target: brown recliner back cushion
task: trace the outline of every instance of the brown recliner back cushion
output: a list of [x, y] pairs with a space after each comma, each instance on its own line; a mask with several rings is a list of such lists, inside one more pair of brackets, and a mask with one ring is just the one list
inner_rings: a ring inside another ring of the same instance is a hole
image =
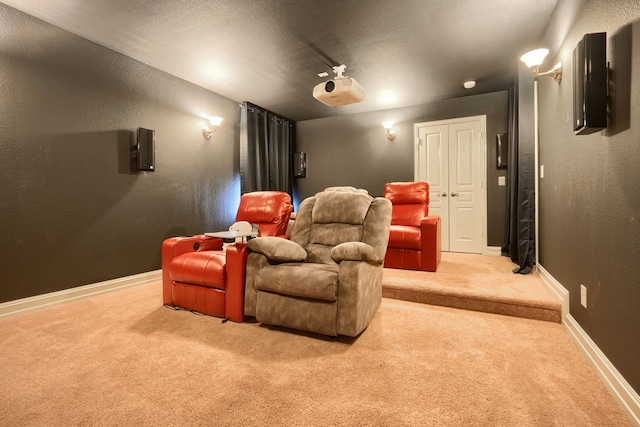
[[307, 199], [300, 205], [296, 218], [296, 224], [291, 239], [302, 246], [307, 251], [308, 255], [306, 262], [329, 264], [336, 264], [330, 257], [330, 252], [333, 247], [344, 242], [362, 241], [363, 231], [363, 225], [373, 198], [367, 194], [350, 192], [327, 191], [319, 193]]

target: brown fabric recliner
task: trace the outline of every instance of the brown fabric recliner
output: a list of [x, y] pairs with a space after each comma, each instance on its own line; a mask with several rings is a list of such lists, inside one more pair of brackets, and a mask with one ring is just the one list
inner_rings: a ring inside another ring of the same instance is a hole
[[255, 316], [259, 322], [333, 336], [342, 335], [355, 337], [366, 328], [376, 313], [381, 301], [383, 262], [389, 235], [391, 219], [391, 203], [385, 198], [374, 198], [364, 192], [353, 189], [338, 191], [322, 191], [304, 200], [299, 206], [290, 240], [267, 237], [260, 237], [249, 241], [250, 254], [247, 263], [247, 276], [245, 298], [245, 316]]

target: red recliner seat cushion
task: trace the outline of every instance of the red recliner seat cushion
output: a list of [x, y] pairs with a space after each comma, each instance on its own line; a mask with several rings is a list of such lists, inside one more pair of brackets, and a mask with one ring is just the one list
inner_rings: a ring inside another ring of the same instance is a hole
[[169, 265], [169, 276], [172, 281], [221, 289], [225, 289], [226, 285], [225, 268], [226, 259], [224, 251], [200, 251], [198, 252], [191, 252], [180, 255], [174, 258]]
[[398, 248], [420, 250], [422, 246], [421, 229], [417, 227], [398, 225], [391, 225], [390, 230], [388, 248]]

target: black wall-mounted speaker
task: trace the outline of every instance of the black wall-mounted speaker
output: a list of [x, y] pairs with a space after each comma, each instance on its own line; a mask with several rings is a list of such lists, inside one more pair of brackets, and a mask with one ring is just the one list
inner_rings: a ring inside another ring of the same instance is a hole
[[307, 156], [305, 152], [294, 152], [293, 167], [293, 171], [294, 177], [301, 178], [305, 178], [306, 176], [307, 160]]
[[155, 171], [155, 131], [153, 130], [142, 128], [138, 128], [137, 139], [137, 169], [140, 171]]
[[606, 58], [606, 32], [586, 34], [573, 51], [574, 83], [574, 132], [579, 135], [594, 133], [607, 127], [607, 92], [608, 78]]

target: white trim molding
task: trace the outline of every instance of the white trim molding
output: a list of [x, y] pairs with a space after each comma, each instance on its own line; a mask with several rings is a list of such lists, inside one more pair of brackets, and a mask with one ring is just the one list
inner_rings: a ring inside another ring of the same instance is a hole
[[636, 426], [640, 426], [640, 396], [628, 383], [606, 356], [572, 316], [569, 311], [569, 292], [541, 266], [537, 265], [537, 270], [544, 283], [553, 294], [559, 297], [562, 303], [562, 322], [570, 335], [585, 355], [622, 409], [627, 415], [632, 423]]
[[484, 251], [483, 254], [488, 255], [497, 256], [501, 256], [501, 247], [493, 246], [486, 246]]
[[7, 302], [0, 304], [0, 319], [9, 317], [63, 304], [77, 300], [87, 298], [122, 289], [161, 279], [162, 269], [139, 274], [92, 284], [81, 286], [50, 293]]
[[619, 404], [623, 410], [629, 417], [631, 422], [636, 426], [640, 426], [640, 397], [633, 389], [581, 327], [569, 313], [565, 318], [563, 322], [567, 330], [594, 367], [596, 371]]
[[555, 296], [561, 301], [561, 305], [562, 317], [563, 321], [566, 316], [569, 315], [569, 293], [567, 289], [559, 282], [541, 265], [537, 264], [536, 266], [536, 270], [546, 286], [552, 293]]

